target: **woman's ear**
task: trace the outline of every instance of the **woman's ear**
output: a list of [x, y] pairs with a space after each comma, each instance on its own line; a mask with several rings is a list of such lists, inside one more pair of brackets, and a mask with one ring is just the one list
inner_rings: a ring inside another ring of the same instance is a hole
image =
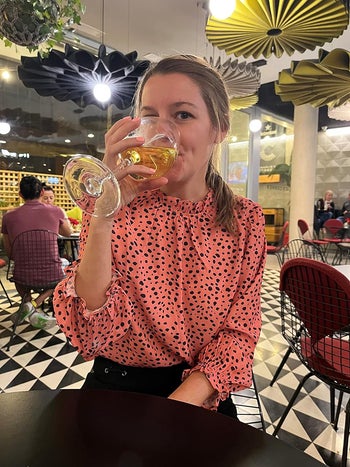
[[224, 130], [226, 131], [218, 131], [216, 135], [215, 141], [213, 141], [217, 144], [219, 144], [223, 142], [226, 137], [228, 133], [228, 130]]

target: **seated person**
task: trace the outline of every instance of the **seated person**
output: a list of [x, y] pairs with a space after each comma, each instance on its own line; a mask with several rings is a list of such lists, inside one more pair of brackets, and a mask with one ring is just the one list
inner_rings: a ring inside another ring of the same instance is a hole
[[39, 199], [41, 203], [47, 204], [54, 205], [54, 203], [55, 195], [52, 187], [43, 182], [42, 185], [42, 191]]
[[350, 220], [350, 192], [348, 195], [348, 199], [343, 203], [342, 210], [342, 215], [337, 218], [338, 219], [343, 223], [347, 220], [348, 223]]
[[[56, 206], [41, 203], [39, 199], [42, 192], [42, 184], [40, 180], [33, 176], [24, 176], [20, 183], [20, 190], [19, 195], [24, 201], [23, 205], [4, 214], [1, 229], [5, 251], [9, 258], [11, 257], [11, 248], [15, 239], [20, 233], [31, 230], [38, 229], [49, 230], [65, 236], [69, 236], [71, 232], [71, 227], [62, 209]], [[15, 283], [18, 292], [22, 298], [26, 297], [26, 302], [22, 308], [22, 314], [19, 323], [27, 319], [34, 325], [41, 322], [40, 327], [47, 328], [51, 327], [56, 324], [56, 319], [36, 310], [43, 303], [45, 299], [52, 295], [54, 289], [45, 291], [34, 300], [32, 298], [20, 284]], [[14, 275], [16, 271], [16, 262], [14, 268]]]
[[320, 231], [326, 221], [334, 217], [335, 207], [333, 200], [333, 193], [331, 190], [327, 190], [323, 198], [318, 199], [316, 203], [315, 210], [314, 228], [318, 236]]
[[[43, 182], [42, 185], [42, 191], [39, 199], [42, 203], [54, 206], [55, 195], [52, 187]], [[64, 257], [65, 253], [65, 247], [64, 240], [59, 240], [58, 243], [59, 249], [59, 253], [62, 260], [62, 266], [65, 267], [69, 264], [69, 261]], [[62, 208], [58, 208], [61, 209], [64, 215], [65, 219], [69, 220], [68, 219], [68, 216]]]

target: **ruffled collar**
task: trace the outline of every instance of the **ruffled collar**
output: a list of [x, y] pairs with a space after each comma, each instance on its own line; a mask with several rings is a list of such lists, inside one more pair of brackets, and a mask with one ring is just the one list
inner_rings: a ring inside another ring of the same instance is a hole
[[159, 190], [149, 192], [145, 192], [144, 195], [148, 201], [148, 202], [152, 202], [159, 207], [170, 209], [187, 214], [193, 214], [200, 213], [204, 211], [209, 208], [213, 208], [214, 204], [213, 193], [210, 189], [204, 199], [196, 202], [171, 196], [165, 194]]

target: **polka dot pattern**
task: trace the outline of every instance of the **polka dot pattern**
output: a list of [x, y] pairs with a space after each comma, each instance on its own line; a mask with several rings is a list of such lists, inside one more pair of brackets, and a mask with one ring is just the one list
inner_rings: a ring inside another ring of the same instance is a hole
[[[126, 365], [153, 367], [173, 365], [185, 361], [192, 367], [188, 372], [199, 370], [204, 372], [222, 399], [230, 392], [250, 385], [254, 350], [260, 333], [260, 290], [265, 259], [264, 218], [260, 206], [245, 198], [239, 198], [234, 213], [239, 230], [234, 235], [215, 225], [215, 206], [212, 192], [202, 201], [196, 203], [167, 196], [158, 190], [144, 193], [118, 212], [115, 218], [112, 244], [114, 277], [104, 305], [91, 313], [86, 309], [85, 302], [76, 295], [74, 287], [76, 264], [71, 267], [66, 277], [56, 289], [54, 301], [57, 320], [62, 329], [86, 360], [100, 355]], [[85, 223], [82, 233], [80, 254], [83, 254], [88, 227]]]

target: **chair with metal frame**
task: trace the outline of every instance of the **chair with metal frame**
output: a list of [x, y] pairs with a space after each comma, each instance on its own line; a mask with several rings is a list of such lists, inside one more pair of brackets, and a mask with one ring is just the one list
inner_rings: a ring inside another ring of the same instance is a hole
[[[321, 249], [315, 244], [305, 240], [299, 239], [294, 239], [289, 242], [283, 249], [281, 253], [281, 258], [282, 264], [291, 259], [296, 258], [310, 258], [318, 261], [325, 262], [325, 258]], [[278, 366], [270, 383], [270, 387], [274, 384], [293, 350], [291, 346], [289, 346], [282, 359], [279, 366]]]
[[[3, 290], [6, 297], [10, 304], [10, 306], [12, 306], [12, 302], [10, 298], [4, 285], [4, 284], [0, 278], [0, 284]], [[4, 259], [0, 258], [0, 269], [2, 269], [6, 267], [7, 263]]]
[[281, 258], [282, 264], [291, 259], [301, 257], [314, 259], [325, 263], [325, 258], [322, 251], [319, 246], [309, 241], [301, 239], [293, 239], [286, 244], [283, 248], [280, 254]]
[[[329, 255], [333, 252], [335, 256], [337, 249], [332, 249], [332, 245], [336, 247], [337, 244], [342, 242], [342, 238], [344, 229], [341, 221], [337, 219], [328, 219], [323, 225], [323, 232], [324, 230], [323, 241], [327, 241], [328, 245], [327, 245], [325, 254], [327, 262], [332, 262], [328, 260]], [[333, 264], [334, 259], [333, 257], [332, 264]]]
[[242, 422], [252, 426], [263, 431], [266, 431], [265, 423], [263, 415], [262, 409], [256, 384], [255, 378], [253, 372], [252, 379], [252, 384], [250, 388], [231, 394], [231, 397], [236, 407], [238, 419]]
[[325, 255], [326, 249], [328, 243], [327, 241], [314, 238], [314, 236], [311, 232], [310, 228], [307, 222], [303, 219], [298, 219], [297, 223], [300, 236], [301, 239], [311, 242], [322, 250], [323, 255]]
[[350, 241], [342, 242], [344, 241], [335, 244], [337, 249], [334, 256], [332, 263], [333, 265], [348, 264], [350, 263]]
[[11, 246], [10, 258], [7, 277], [9, 281], [14, 282], [22, 298], [18, 312], [15, 314], [13, 327], [9, 341], [6, 347], [8, 351], [16, 336], [16, 329], [22, 315], [21, 311], [24, 304], [31, 295], [32, 292], [39, 293], [53, 291], [57, 284], [61, 281], [64, 276], [61, 259], [59, 257], [57, 240], [59, 236], [54, 232], [46, 230], [31, 230], [20, 233], [14, 240]]
[[283, 226], [282, 229], [279, 239], [276, 245], [267, 245], [267, 254], [272, 254], [276, 256], [280, 265], [282, 264], [282, 260], [280, 254], [280, 253], [282, 249], [288, 242], [288, 231], [289, 223], [290, 222], [286, 221]]
[[[343, 392], [350, 393], [350, 335], [349, 331], [350, 315], [350, 282], [347, 277], [330, 265], [307, 258], [295, 258], [288, 261], [282, 266], [280, 278], [282, 334], [301, 362], [308, 369], [308, 373], [304, 376], [296, 389], [272, 434], [276, 436], [306, 381], [312, 376], [316, 376], [334, 391], [338, 389], [341, 393], [340, 400]], [[350, 398], [345, 409], [346, 415], [344, 433], [344, 439], [341, 465], [345, 467], [347, 462], [348, 442], [350, 423]], [[337, 428], [339, 413], [339, 404], [333, 427]]]

